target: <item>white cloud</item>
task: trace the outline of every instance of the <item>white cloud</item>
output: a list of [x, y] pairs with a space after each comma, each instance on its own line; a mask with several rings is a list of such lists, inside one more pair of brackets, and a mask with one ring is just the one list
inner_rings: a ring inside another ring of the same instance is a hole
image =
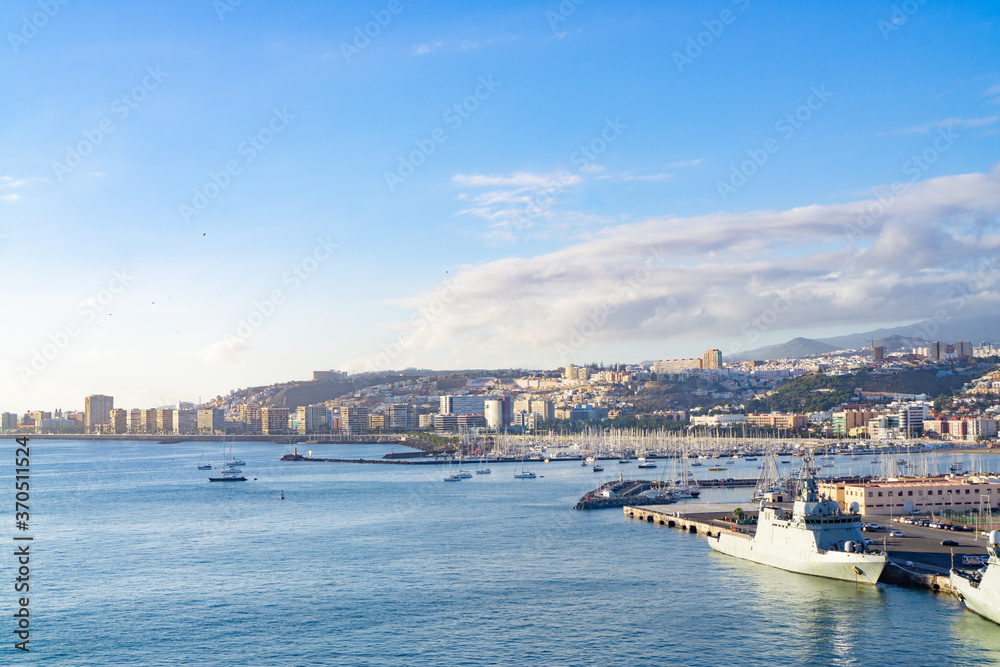
[[8, 203], [12, 203], [17, 201], [21, 198], [19, 194], [5, 194], [0, 196], [0, 200]]
[[243, 355], [248, 349], [246, 342], [240, 338], [232, 336], [218, 341], [208, 346], [201, 351], [201, 357], [205, 362], [213, 364], [227, 364], [236, 363], [240, 361]]
[[901, 129], [889, 132], [878, 133], [877, 137], [889, 134], [924, 134], [934, 129], [947, 128], [951, 127], [970, 128], [985, 127], [996, 123], [1000, 120], [1000, 116], [992, 116], [981, 118], [950, 118]]
[[[401, 364], [433, 362], [443, 366], [532, 364], [556, 366], [577, 349], [585, 359], [588, 349], [644, 341], [661, 345], [672, 339], [694, 336], [714, 345], [737, 338], [752, 348], [759, 330], [750, 325], [780, 299], [790, 304], [770, 329], [802, 329], [928, 318], [943, 310], [950, 318], [1000, 309], [1000, 166], [989, 172], [943, 177], [915, 183], [866, 228], [857, 229], [858, 222], [875, 200], [736, 214], [722, 212], [689, 218], [667, 217], [610, 226], [560, 250], [538, 256], [512, 257], [461, 269], [455, 279], [464, 287], [460, 296], [444, 307], [431, 325], [414, 333]], [[482, 200], [480, 215], [495, 215], [519, 202], [509, 193]], [[545, 178], [518, 176], [471, 179], [481, 183], [544, 183]], [[416, 309], [427, 306], [432, 293], [399, 303]]]
[[614, 174], [605, 174], [598, 177], [601, 180], [606, 180], [612, 182], [650, 181], [655, 182], [669, 180], [675, 177], [673, 174], [665, 173], [638, 175], [631, 172], [625, 172]]
[[696, 158], [698, 159], [687, 160], [674, 162], [667, 165], [666, 164], [667, 168], [678, 168], [698, 165], [702, 163], [703, 158]]

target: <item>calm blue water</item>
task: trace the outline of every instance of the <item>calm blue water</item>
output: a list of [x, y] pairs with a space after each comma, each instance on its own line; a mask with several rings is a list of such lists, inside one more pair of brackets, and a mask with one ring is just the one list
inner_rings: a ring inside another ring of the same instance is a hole
[[[444, 484], [445, 467], [280, 463], [284, 446], [240, 443], [236, 453], [247, 460], [245, 484], [210, 484], [196, 466], [204, 455], [221, 458], [201, 444], [33, 442], [32, 447], [32, 653], [13, 650], [12, 620], [6, 610], [0, 663], [96, 665], [463, 665], [836, 664], [983, 665], [1000, 656], [1000, 629], [961, 609], [952, 597], [890, 587], [862, 587], [786, 573], [715, 554], [701, 537], [623, 518], [621, 511], [578, 512], [569, 508], [599, 477], [577, 463], [534, 464], [539, 480], [514, 480], [512, 464], [492, 464], [493, 475]], [[5, 448], [0, 467], [0, 538], [12, 545], [13, 447]], [[314, 456], [379, 456], [388, 447], [312, 446]], [[706, 501], [741, 500], [746, 490], [705, 491]], [[0, 609], [13, 610], [15, 596], [9, 582], [0, 588]], [[12, 582], [14, 568], [4, 548], [3, 581]]]

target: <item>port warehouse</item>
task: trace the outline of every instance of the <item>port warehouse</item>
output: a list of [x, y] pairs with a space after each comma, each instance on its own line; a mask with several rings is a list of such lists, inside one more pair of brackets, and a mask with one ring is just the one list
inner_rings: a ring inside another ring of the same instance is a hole
[[857, 483], [823, 482], [818, 485], [818, 490], [837, 502], [845, 512], [856, 502], [859, 507], [859, 513], [866, 515], [908, 514], [916, 510], [930, 513], [946, 509], [959, 511], [976, 510], [984, 511], [1000, 509], [1000, 478], [945, 476], [947, 477], [890, 479], [886, 481]]

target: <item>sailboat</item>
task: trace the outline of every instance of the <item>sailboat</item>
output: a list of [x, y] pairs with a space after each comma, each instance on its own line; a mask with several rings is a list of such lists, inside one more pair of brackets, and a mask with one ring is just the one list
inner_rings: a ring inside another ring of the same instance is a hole
[[524, 460], [523, 454], [522, 453], [521, 466], [521, 472], [517, 472], [515, 468], [514, 479], [536, 479], [536, 474], [532, 471], [525, 471], [523, 466]]
[[197, 468], [199, 470], [211, 470], [213, 466], [209, 463], [204, 463], [204, 458], [203, 456]]
[[491, 474], [490, 468], [484, 466], [484, 460], [481, 456], [479, 467], [476, 470], [476, 474]]
[[[248, 479], [243, 475], [241, 471], [229, 464], [225, 464], [221, 471], [221, 477], [209, 477], [209, 482], [244, 482]], [[224, 461], [225, 459], [225, 435], [223, 438]], [[230, 456], [232, 456], [232, 448], [230, 448]], [[246, 464], [242, 460], [239, 465]]]

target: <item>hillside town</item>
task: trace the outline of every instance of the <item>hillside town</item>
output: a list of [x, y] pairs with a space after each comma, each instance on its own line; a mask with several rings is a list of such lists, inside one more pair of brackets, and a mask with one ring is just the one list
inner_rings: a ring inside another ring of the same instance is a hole
[[[998, 351], [990, 345], [932, 343], [925, 347], [887, 354], [884, 347], [839, 351], [811, 357], [726, 362], [718, 349], [706, 350], [700, 358], [666, 359], [636, 364], [569, 364], [551, 371], [502, 370], [467, 372], [405, 371], [354, 375], [332, 370], [315, 371], [310, 381], [236, 390], [203, 403], [181, 402], [175, 405], [140, 408], [116, 407], [112, 394], [86, 395], [83, 410], [33, 410], [23, 414], [1, 413], [4, 433], [39, 433], [179, 436], [200, 434], [279, 435], [343, 434], [350, 435], [426, 432], [445, 435], [482, 432], [535, 433], [570, 433], [587, 428], [662, 428], [714, 435], [768, 435], [895, 442], [920, 437], [955, 442], [992, 444], [997, 438], [1000, 403], [1000, 373], [996, 365]], [[753, 410], [781, 398], [807, 380], [850, 388], [839, 402], [838, 389], [822, 386], [808, 390], [809, 402], [797, 399], [801, 405], [821, 405], [821, 409]], [[927, 391], [866, 390], [861, 380], [887, 382], [904, 377], [917, 377]]]

